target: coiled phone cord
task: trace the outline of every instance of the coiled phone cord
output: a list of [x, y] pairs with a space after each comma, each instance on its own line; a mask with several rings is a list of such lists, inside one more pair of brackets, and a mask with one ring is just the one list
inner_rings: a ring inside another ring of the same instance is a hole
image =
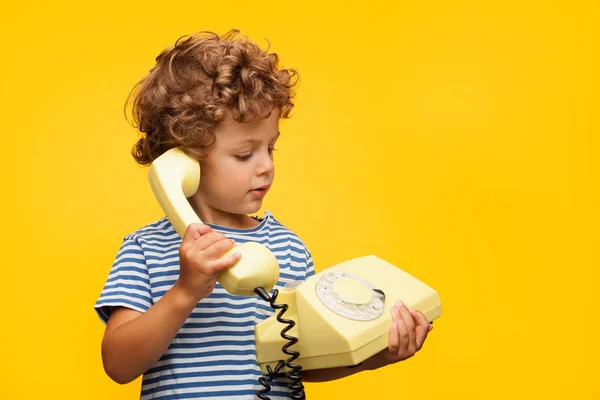
[[300, 352], [289, 350], [288, 348], [298, 342], [298, 338], [285, 334], [296, 325], [293, 320], [281, 318], [288, 308], [288, 304], [274, 304], [279, 292], [276, 288], [271, 296], [262, 288], [256, 288], [255, 291], [261, 298], [269, 303], [274, 310], [280, 310], [276, 318], [279, 322], [287, 325], [281, 332], [281, 337], [288, 341], [282, 348], [283, 353], [290, 356], [287, 361], [279, 361], [274, 370], [269, 366], [267, 366], [268, 376], [260, 377], [259, 382], [266, 388], [260, 390], [257, 394], [260, 399], [265, 400], [270, 400], [264, 395], [272, 389], [268, 383], [278, 376], [280, 370], [285, 366], [289, 367], [289, 371], [285, 376], [291, 381], [288, 386], [292, 391], [289, 398], [296, 400], [301, 400], [305, 399], [304, 387], [302, 383], [302, 377], [300, 374], [301, 366], [296, 364], [291, 363], [300, 356]]

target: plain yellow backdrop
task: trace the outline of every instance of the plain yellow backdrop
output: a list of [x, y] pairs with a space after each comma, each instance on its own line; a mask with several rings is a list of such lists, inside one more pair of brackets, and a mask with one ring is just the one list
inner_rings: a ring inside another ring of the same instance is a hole
[[158, 53], [181, 35], [207, 29], [223, 33], [232, 28], [239, 28], [265, 47], [268, 39], [284, 65], [297, 68], [302, 75], [293, 119], [284, 122], [276, 159], [278, 179], [263, 205], [302, 237], [314, 255], [317, 271], [346, 259], [373, 252], [438, 289], [445, 310], [423, 348], [414, 358], [382, 370], [324, 384], [306, 384], [309, 399], [365, 398], [426, 399], [599, 399], [600, 346], [597, 317], [600, 256], [599, 170], [599, 3], [594, 1], [520, 1], [488, 2], [455, 0], [426, 2], [170, 2], [7, 2], [0, 11], [2, 158], [2, 270], [0, 294], [0, 399], [136, 399], [141, 380], [125, 386], [116, 385], [103, 373], [99, 347], [104, 327], [92, 309], [124, 235], [163, 216], [147, 184], [147, 169], [135, 165], [129, 152], [138, 135], [123, 116], [123, 105], [132, 86], [151, 68]]

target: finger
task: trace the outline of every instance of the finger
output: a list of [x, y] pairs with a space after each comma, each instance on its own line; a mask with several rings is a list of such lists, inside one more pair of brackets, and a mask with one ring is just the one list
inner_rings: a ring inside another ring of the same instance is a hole
[[210, 247], [210, 246], [219, 241], [227, 239], [225, 235], [219, 232], [214, 231], [200, 237], [193, 245], [194, 250], [204, 251]]
[[410, 311], [417, 324], [416, 331], [416, 337], [417, 351], [421, 349], [426, 338], [429, 332], [432, 328], [432, 326], [427, 319], [423, 313], [419, 311], [410, 309]]
[[392, 355], [397, 355], [399, 351], [400, 342], [399, 339], [399, 329], [398, 324], [396, 321], [392, 321], [390, 325], [389, 334], [389, 340], [388, 349], [389, 353], [394, 354]]
[[204, 256], [209, 260], [215, 260], [222, 257], [224, 254], [235, 246], [235, 242], [233, 240], [225, 238], [226, 239], [219, 240], [211, 244], [208, 248], [204, 250]]
[[213, 231], [211, 227], [207, 225], [199, 223], [193, 223], [188, 225], [184, 233], [182, 240], [182, 245], [186, 246], [191, 244], [195, 241], [202, 236], [207, 234]]
[[399, 340], [398, 351], [399, 353], [406, 354], [408, 350], [410, 336], [409, 335], [408, 329], [404, 320], [401, 315], [399, 310], [397, 306], [392, 306], [392, 313], [393, 321], [397, 324], [398, 330], [398, 336]]
[[212, 271], [215, 276], [227, 270], [235, 265], [241, 258], [241, 253], [237, 252], [234, 252], [229, 255], [211, 262], [210, 265]]
[[416, 351], [416, 340], [415, 323], [413, 317], [406, 306], [399, 300], [396, 305], [403, 320], [406, 326], [408, 334], [408, 339], [407, 348], [411, 351]]

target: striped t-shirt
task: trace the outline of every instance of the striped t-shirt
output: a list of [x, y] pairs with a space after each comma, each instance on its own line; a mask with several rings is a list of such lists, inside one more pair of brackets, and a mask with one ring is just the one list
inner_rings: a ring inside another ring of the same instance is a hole
[[[255, 399], [258, 391], [265, 388], [257, 381], [262, 374], [256, 361], [254, 326], [274, 313], [269, 305], [257, 296], [251, 297], [233, 296], [217, 283], [213, 293], [199, 302], [178, 333], [164, 355], [142, 376], [141, 399]], [[179, 249], [181, 239], [168, 219], [165, 217], [128, 235], [124, 238], [105, 285], [95, 305], [95, 310], [105, 324], [108, 320], [112, 307], [121, 306], [144, 312], [162, 297], [172, 286], [178, 277], [179, 269]], [[275, 287], [281, 291], [286, 283], [297, 280], [302, 281], [314, 274], [311, 254], [299, 237], [274, 218], [270, 211], [265, 211], [264, 219], [255, 228], [240, 230], [208, 224], [216, 231], [221, 232], [239, 244], [249, 241], [258, 242], [266, 246], [275, 254], [280, 266], [280, 277]], [[265, 395], [272, 399], [287, 399], [290, 392], [285, 378], [278, 378], [270, 384], [272, 390]]]

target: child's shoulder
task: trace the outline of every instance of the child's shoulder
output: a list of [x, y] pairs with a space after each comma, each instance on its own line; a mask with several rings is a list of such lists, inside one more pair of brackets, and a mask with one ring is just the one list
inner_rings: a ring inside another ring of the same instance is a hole
[[277, 218], [276, 218], [274, 214], [268, 210], [265, 210], [264, 215], [264, 216], [261, 220], [267, 223], [272, 229], [275, 228], [284, 231], [289, 234], [294, 236], [298, 236], [295, 232], [290, 229], [290, 228]]
[[173, 239], [178, 237], [178, 234], [169, 220], [166, 216], [161, 218], [127, 233], [124, 238], [126, 240], [136, 241], [140, 239]]
[[279, 235], [286, 236], [288, 240], [289, 240], [297, 246], [301, 247], [308, 251], [307, 247], [300, 235], [291, 229], [286, 225], [275, 217], [271, 212], [265, 210], [265, 218], [270, 224], [271, 231]]

